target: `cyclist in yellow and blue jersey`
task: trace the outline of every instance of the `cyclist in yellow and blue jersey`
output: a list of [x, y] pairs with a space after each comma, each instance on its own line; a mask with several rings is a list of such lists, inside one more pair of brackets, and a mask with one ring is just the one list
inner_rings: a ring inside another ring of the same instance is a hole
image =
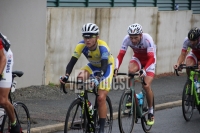
[[78, 78], [82, 78], [84, 80], [88, 79], [92, 76], [93, 77], [95, 77], [94, 84], [99, 87], [98, 92], [98, 99], [97, 97], [98, 106], [99, 122], [100, 126], [99, 133], [104, 133], [104, 128], [107, 111], [106, 101], [106, 97], [111, 87], [114, 69], [114, 59], [110, 52], [110, 49], [105, 41], [99, 39], [99, 29], [97, 25], [92, 23], [88, 23], [84, 25], [83, 24], [82, 31], [83, 40], [78, 43], [66, 68], [66, 71], [65, 76], [61, 77], [60, 82], [64, 84], [68, 80], [69, 76], [71, 73], [74, 66], [81, 55], [83, 53], [88, 60], [89, 62], [87, 65], [81, 68], [82, 71], [78, 74]]

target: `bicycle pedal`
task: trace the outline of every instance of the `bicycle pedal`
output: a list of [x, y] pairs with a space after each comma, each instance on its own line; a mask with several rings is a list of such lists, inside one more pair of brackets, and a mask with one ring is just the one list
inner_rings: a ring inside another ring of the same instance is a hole
[[143, 109], [143, 112], [147, 112], [148, 110], [147, 106], [146, 108], [145, 106]]

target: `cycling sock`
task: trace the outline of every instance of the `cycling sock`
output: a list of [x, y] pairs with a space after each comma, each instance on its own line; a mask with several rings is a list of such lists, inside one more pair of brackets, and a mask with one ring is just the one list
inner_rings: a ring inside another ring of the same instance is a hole
[[104, 133], [105, 120], [105, 118], [99, 118], [99, 122], [100, 128], [99, 129], [99, 133]]
[[153, 114], [153, 106], [149, 108], [148, 111], [149, 113]]
[[16, 126], [16, 119], [12, 124], [11, 122], [11, 126]]

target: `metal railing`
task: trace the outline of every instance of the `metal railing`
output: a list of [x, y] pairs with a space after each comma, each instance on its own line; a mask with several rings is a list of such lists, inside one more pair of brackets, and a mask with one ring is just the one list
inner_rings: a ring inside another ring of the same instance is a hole
[[47, 7], [158, 7], [158, 10], [161, 11], [165, 11], [182, 10], [193, 10], [193, 14], [200, 14], [200, 0], [47, 0]]

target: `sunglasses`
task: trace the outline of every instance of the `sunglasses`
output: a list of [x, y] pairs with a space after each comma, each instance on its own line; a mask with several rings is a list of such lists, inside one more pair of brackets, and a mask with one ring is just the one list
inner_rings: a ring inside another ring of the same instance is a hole
[[84, 39], [89, 39], [98, 37], [95, 35], [91, 35], [89, 36], [83, 36]]

